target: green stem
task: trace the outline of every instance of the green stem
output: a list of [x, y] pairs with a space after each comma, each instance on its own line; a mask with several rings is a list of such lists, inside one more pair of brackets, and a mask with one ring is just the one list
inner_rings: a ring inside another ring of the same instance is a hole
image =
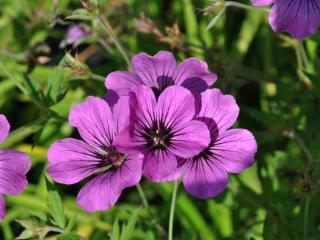
[[91, 78], [95, 80], [102, 81], [104, 82], [105, 80], [105, 78], [101, 76], [91, 73], [90, 76]]
[[136, 186], [140, 196], [142, 200], [143, 204], [145, 207], [145, 208], [149, 209], [149, 205], [146, 197], [142, 188], [140, 184], [136, 184], [138, 185]]
[[121, 54], [125, 60], [128, 66], [130, 66], [130, 61], [128, 56], [121, 44], [119, 40], [115, 34], [114, 34], [112, 29], [110, 25], [107, 20], [103, 20], [99, 15], [97, 18], [97, 20], [98, 22], [102, 28], [109, 36], [115, 44]]
[[309, 209], [310, 205], [311, 197], [307, 197], [305, 205], [304, 214], [304, 240], [307, 240], [308, 238], [308, 223], [309, 213]]
[[230, 7], [228, 6], [235, 7], [236, 7], [248, 10], [254, 10], [265, 11], [269, 11], [269, 9], [265, 8], [260, 8], [244, 4], [232, 1], [226, 1], [225, 3], [225, 7]]
[[177, 181], [175, 181], [173, 188], [171, 204], [170, 210], [169, 225], [169, 229], [168, 240], [172, 240], [173, 238], [173, 223], [174, 217], [175, 205], [176, 199], [179, 183], [178, 179]]
[[304, 66], [306, 69], [309, 65], [309, 62], [304, 46], [302, 41], [298, 41], [298, 46], [301, 56], [301, 57], [303, 61]]

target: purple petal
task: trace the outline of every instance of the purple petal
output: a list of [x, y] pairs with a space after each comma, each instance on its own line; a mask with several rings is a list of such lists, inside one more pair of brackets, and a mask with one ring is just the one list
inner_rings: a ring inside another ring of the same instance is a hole
[[185, 158], [190, 158], [198, 154], [204, 150], [209, 146], [210, 140], [210, 133], [206, 124], [202, 122], [193, 120], [185, 124], [178, 127], [174, 128], [174, 135], [171, 140], [171, 145], [168, 150], [174, 154], [180, 157]]
[[253, 135], [248, 130], [242, 129], [232, 129], [226, 131], [220, 136], [218, 138], [212, 147], [212, 151], [214, 155], [214, 159], [220, 162], [228, 172], [238, 173], [249, 167], [253, 164], [254, 160], [254, 156], [257, 150], [257, 144]]
[[128, 96], [130, 89], [135, 86], [144, 85], [143, 81], [139, 78], [137, 74], [124, 71], [117, 71], [109, 74], [106, 79], [105, 84], [106, 87], [109, 91], [110, 89], [114, 91], [120, 96]]
[[191, 90], [199, 93], [204, 91], [209, 87], [217, 80], [217, 76], [215, 73], [211, 73], [208, 71], [208, 67], [206, 62], [200, 60], [195, 58], [190, 58], [185, 60], [180, 64], [179, 65], [174, 74], [174, 80], [176, 84], [181, 85]]
[[72, 44], [78, 41], [85, 36], [88, 35], [88, 34], [83, 27], [75, 25], [74, 25], [69, 28], [64, 40], [65, 42], [65, 44]]
[[83, 141], [71, 138], [67, 138], [56, 142], [51, 146], [48, 152], [48, 158], [50, 165], [48, 172], [55, 181], [59, 183], [70, 184], [76, 183], [94, 173], [99, 167], [98, 167], [101, 161], [94, 151], [92, 147]]
[[273, 4], [276, 0], [251, 0], [253, 5], [258, 6], [264, 6]]
[[138, 121], [137, 125], [151, 126], [150, 125], [153, 121], [155, 118], [156, 99], [154, 94], [150, 88], [146, 86], [138, 86], [140, 87], [135, 87], [130, 94], [130, 108], [132, 112], [133, 121]]
[[186, 190], [188, 192], [192, 195], [197, 197], [201, 199], [204, 199], [217, 196], [219, 194], [227, 187], [228, 181], [228, 176], [226, 171], [222, 165], [218, 162], [211, 159], [205, 159], [201, 158], [196, 160], [190, 159], [185, 160], [182, 171], [183, 177], [183, 183]]
[[306, 37], [315, 33], [320, 26], [320, 0], [314, 0], [312, 1], [308, 0], [302, 1], [275, 1], [275, 2], [270, 12], [269, 19], [270, 24], [274, 31], [277, 32], [285, 31], [290, 33], [293, 37], [298, 39], [302, 39]]
[[157, 119], [162, 120], [167, 127], [175, 127], [179, 125], [183, 125], [183, 124], [188, 122], [194, 118], [195, 114], [195, 102], [194, 97], [190, 91], [180, 86], [172, 86], [165, 89], [159, 97], [157, 107]]
[[143, 170], [144, 175], [154, 182], [171, 181], [173, 181], [177, 179], [180, 175], [180, 174], [177, 167], [178, 165], [177, 160], [175, 156], [169, 152], [159, 150], [155, 150], [157, 151], [150, 152], [145, 155]]
[[14, 150], [0, 150], [0, 193], [2, 194], [15, 195], [21, 193], [27, 185], [27, 180], [25, 176], [31, 165], [31, 161], [27, 154]]
[[129, 155], [127, 160], [123, 164], [120, 168], [101, 174], [90, 181], [83, 187], [81, 189], [79, 193], [77, 198], [77, 202], [85, 211], [90, 212], [106, 210], [116, 203], [121, 194], [122, 190], [128, 187], [136, 185], [140, 181], [142, 173], [142, 168], [143, 156], [141, 155], [135, 154], [133, 155]]
[[122, 96], [114, 106], [113, 109], [113, 114], [114, 122], [115, 126], [114, 126], [116, 134], [117, 133], [119, 133], [126, 128], [127, 128], [130, 122], [130, 116], [129, 97], [127, 96]]
[[239, 108], [236, 103], [235, 99], [230, 95], [223, 95], [219, 89], [210, 89], [201, 94], [202, 106], [197, 118], [198, 119], [205, 122], [208, 126], [212, 134], [216, 134], [216, 131], [222, 132], [232, 126], [236, 120], [238, 116], [239, 112]]
[[144, 83], [148, 86], [157, 88], [161, 90], [168, 86], [173, 84], [173, 80], [172, 77], [176, 67], [176, 62], [172, 53], [165, 51], [159, 51], [156, 55], [150, 56], [144, 53], [140, 53], [136, 55], [132, 58], [132, 66], [134, 71]]
[[5, 201], [3, 196], [4, 195], [0, 194], [0, 221], [1, 221], [3, 220], [6, 213], [5, 205]]
[[1, 114], [0, 117], [0, 144], [7, 138], [10, 130], [10, 126], [5, 116]]
[[77, 128], [82, 138], [88, 143], [93, 146], [100, 147], [110, 146], [115, 133], [113, 123], [113, 117], [110, 108], [107, 103], [103, 99], [94, 97], [88, 97], [87, 101], [86, 101], [75, 106], [71, 111], [69, 117], [69, 124]]
[[111, 89], [109, 89], [107, 95], [102, 98], [107, 102], [110, 107], [112, 107], [116, 104], [119, 99], [119, 97], [118, 93]]

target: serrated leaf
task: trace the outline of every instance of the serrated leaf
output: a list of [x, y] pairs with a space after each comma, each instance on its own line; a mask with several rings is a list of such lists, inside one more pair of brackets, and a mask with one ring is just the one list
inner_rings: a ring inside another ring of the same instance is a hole
[[50, 210], [50, 214], [52, 218], [51, 220], [52, 224], [62, 229], [65, 229], [65, 219], [64, 212], [60, 196], [57, 191], [49, 191], [48, 194], [48, 206]]

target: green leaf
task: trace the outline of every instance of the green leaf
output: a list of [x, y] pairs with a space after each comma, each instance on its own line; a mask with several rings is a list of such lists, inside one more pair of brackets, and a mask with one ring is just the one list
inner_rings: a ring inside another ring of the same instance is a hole
[[60, 196], [57, 191], [49, 191], [48, 194], [48, 207], [50, 210], [50, 214], [52, 218], [51, 221], [54, 225], [62, 229], [65, 229], [65, 220], [64, 211], [61, 200]]
[[141, 207], [139, 207], [132, 215], [127, 224], [125, 224], [122, 226], [122, 230], [120, 238], [120, 240], [127, 240], [131, 239], [132, 235], [134, 231], [138, 216], [141, 210]]
[[33, 231], [31, 229], [27, 229], [25, 230], [16, 238], [17, 240], [22, 239], [29, 239], [33, 237]]
[[117, 218], [114, 222], [112, 229], [112, 240], [120, 240], [120, 233], [119, 222]]
[[51, 100], [53, 104], [59, 101], [59, 96], [61, 92], [61, 83], [64, 77], [64, 72], [62, 67], [58, 66], [59, 67], [56, 67], [52, 76], [50, 77], [49, 82], [47, 95], [50, 100]]
[[58, 237], [57, 239], [62, 240], [79, 240], [84, 239], [84, 238], [74, 233], [67, 233], [69, 234], [64, 234]]

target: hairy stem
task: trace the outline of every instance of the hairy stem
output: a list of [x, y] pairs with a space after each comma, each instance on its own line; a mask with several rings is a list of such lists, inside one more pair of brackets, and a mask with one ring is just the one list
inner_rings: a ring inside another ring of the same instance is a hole
[[98, 15], [97, 20], [99, 24], [106, 33], [107, 33], [114, 43], [123, 57], [126, 62], [129, 67], [130, 65], [130, 61], [128, 56], [124, 49], [119, 40], [113, 31], [112, 28], [107, 20], [103, 19], [100, 15], [99, 17]]

